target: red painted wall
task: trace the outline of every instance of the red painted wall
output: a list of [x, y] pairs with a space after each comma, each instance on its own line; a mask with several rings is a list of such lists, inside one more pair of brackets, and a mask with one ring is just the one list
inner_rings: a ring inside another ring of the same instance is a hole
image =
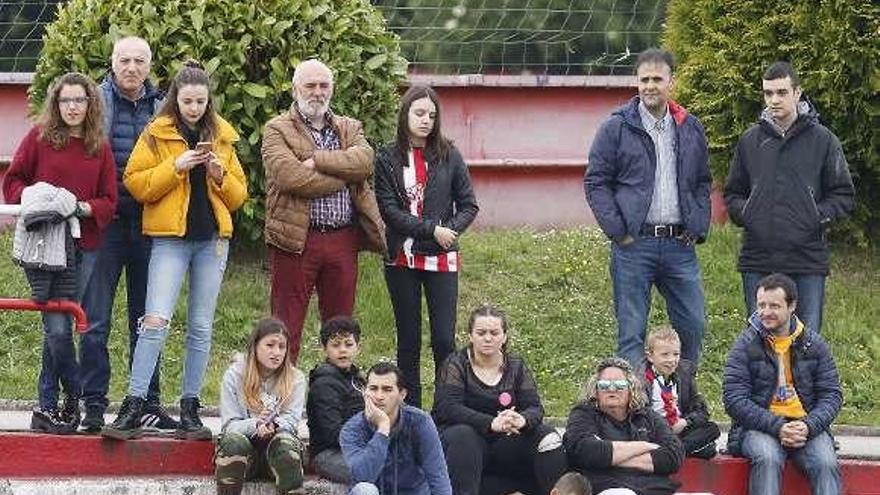
[[8, 85], [0, 84], [0, 121], [0, 162], [8, 162], [14, 153], [16, 147], [31, 125], [27, 117], [27, 85]]
[[[469, 164], [480, 209], [475, 227], [515, 227], [526, 226], [540, 229], [595, 224], [595, 220], [585, 201], [582, 183], [589, 147], [598, 128], [614, 109], [636, 93], [630, 77], [451, 76], [411, 75], [409, 81], [432, 84], [440, 94], [443, 132], [454, 141]], [[0, 84], [0, 167], [10, 159], [19, 141], [29, 127], [26, 115], [26, 84]], [[713, 196], [713, 221], [722, 222], [727, 218], [720, 196]]]

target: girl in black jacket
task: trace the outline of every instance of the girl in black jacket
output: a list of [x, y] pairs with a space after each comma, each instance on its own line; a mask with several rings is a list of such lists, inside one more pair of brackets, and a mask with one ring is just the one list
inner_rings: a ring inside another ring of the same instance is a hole
[[396, 140], [377, 154], [375, 189], [381, 215], [386, 225], [387, 247], [385, 277], [395, 316], [398, 347], [397, 360], [409, 389], [406, 399], [410, 405], [421, 406], [420, 365], [421, 331], [421, 294], [424, 287], [431, 328], [431, 341], [436, 369], [454, 349], [454, 331], [457, 308], [459, 257], [457, 238], [473, 222], [478, 210], [467, 168], [458, 150], [442, 135], [439, 102], [436, 94], [429, 86], [411, 86], [402, 98]]
[[440, 371], [436, 385], [433, 414], [445, 449], [450, 479], [455, 495], [490, 495], [517, 492], [528, 494], [547, 494], [566, 469], [567, 464], [559, 433], [549, 426], [542, 423], [544, 413], [535, 381], [522, 359], [506, 351], [507, 323], [504, 314], [490, 306], [482, 306], [472, 313], [469, 322], [469, 345], [449, 357]]

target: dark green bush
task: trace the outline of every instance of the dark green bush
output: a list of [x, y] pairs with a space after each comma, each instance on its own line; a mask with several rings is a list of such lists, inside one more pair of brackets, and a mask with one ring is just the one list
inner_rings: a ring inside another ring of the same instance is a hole
[[32, 111], [40, 107], [48, 85], [55, 77], [70, 70], [78, 70], [100, 80], [108, 68], [113, 42], [124, 35], [137, 35], [146, 39], [152, 47], [154, 81], [162, 87], [188, 57], [203, 62], [215, 82], [219, 112], [236, 127], [242, 137], [238, 149], [249, 178], [251, 196], [237, 219], [242, 233], [252, 240], [261, 238], [264, 202], [264, 175], [260, 157], [261, 128], [270, 118], [287, 109], [292, 101], [290, 93], [293, 68], [302, 59], [318, 57], [328, 63], [335, 71], [335, 91], [333, 107], [339, 113], [355, 116], [363, 121], [368, 138], [375, 143], [390, 138], [395, 124], [398, 86], [405, 76], [406, 62], [400, 55], [397, 36], [387, 31], [383, 17], [367, 0], [193, 0], [72, 0], [60, 8], [56, 21], [48, 26], [30, 95]]
[[880, 233], [880, 4], [873, 0], [670, 0], [663, 42], [678, 58], [676, 97], [704, 122], [709, 137], [713, 177], [723, 183], [734, 147], [741, 133], [756, 121], [762, 107], [761, 76], [765, 68], [775, 60], [789, 60], [798, 69], [804, 91], [816, 104], [823, 122], [840, 138], [857, 185], [857, 208], [847, 232], [860, 234], [857, 242], [863, 244]]

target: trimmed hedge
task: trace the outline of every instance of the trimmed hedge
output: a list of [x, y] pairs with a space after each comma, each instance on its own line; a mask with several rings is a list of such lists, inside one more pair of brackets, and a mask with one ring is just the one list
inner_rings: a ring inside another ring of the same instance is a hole
[[735, 144], [742, 133], [756, 121], [762, 108], [761, 77], [766, 67], [775, 60], [789, 60], [798, 71], [804, 91], [816, 104], [823, 122], [840, 138], [857, 186], [857, 207], [851, 221], [841, 229], [856, 235], [856, 242], [863, 245], [880, 234], [880, 4], [871, 0], [670, 0], [663, 44], [674, 53], [678, 61], [676, 97], [704, 122], [709, 140], [713, 175], [717, 181], [724, 181]]
[[82, 71], [99, 81], [107, 71], [114, 41], [128, 34], [144, 37], [153, 48], [153, 75], [157, 84], [162, 88], [188, 57], [204, 63], [216, 86], [218, 110], [240, 132], [239, 156], [247, 171], [251, 196], [238, 216], [239, 233], [252, 240], [261, 239], [264, 207], [264, 175], [260, 154], [262, 126], [272, 117], [286, 110], [291, 103], [291, 75], [296, 64], [307, 58], [318, 57], [330, 65], [335, 74], [334, 110], [363, 120], [368, 140], [381, 142], [391, 137], [396, 124], [397, 88], [405, 77], [407, 62], [401, 57], [397, 36], [386, 30], [385, 19], [367, 0], [257, 0], [245, 2], [237, 0], [72, 0], [60, 7], [56, 21], [48, 26], [33, 85], [29, 90], [31, 110], [36, 111], [42, 103], [46, 89], [54, 78], [70, 70]]

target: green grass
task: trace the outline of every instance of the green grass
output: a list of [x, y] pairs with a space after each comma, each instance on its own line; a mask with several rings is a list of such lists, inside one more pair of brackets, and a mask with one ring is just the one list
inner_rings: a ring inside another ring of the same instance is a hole
[[[463, 238], [463, 270], [460, 281], [458, 340], [462, 343], [468, 310], [481, 302], [492, 302], [507, 311], [512, 325], [512, 349], [524, 356], [537, 377], [548, 414], [565, 417], [590, 369], [600, 359], [614, 352], [616, 337], [607, 264], [609, 243], [595, 228], [538, 233], [525, 231], [495, 231], [470, 233]], [[824, 333], [832, 345], [843, 380], [845, 404], [838, 422], [853, 424], [880, 424], [880, 294], [880, 261], [875, 253], [841, 246], [835, 251], [833, 271], [827, 286]], [[699, 382], [716, 419], [725, 417], [720, 404], [721, 373], [727, 350], [745, 321], [739, 276], [734, 267], [740, 239], [737, 228], [715, 228], [708, 242], [698, 248], [704, 279], [709, 319]], [[243, 348], [253, 322], [268, 312], [268, 280], [260, 250], [239, 248], [230, 260], [217, 313], [213, 350], [202, 402], [217, 403], [219, 379], [233, 352]], [[0, 398], [34, 399], [40, 359], [41, 333], [37, 314], [0, 311]], [[364, 328], [362, 364], [395, 356], [395, 341], [392, 315], [378, 256], [361, 255], [357, 316]], [[163, 400], [173, 402], [179, 394], [182, 366], [184, 306], [185, 297], [181, 297], [162, 363]], [[124, 291], [119, 291], [110, 346], [113, 368], [111, 400], [121, 400], [127, 383], [127, 332], [124, 317]], [[5, 255], [0, 257], [0, 296], [25, 296], [29, 293], [20, 269]], [[307, 371], [319, 360], [318, 325], [313, 304], [306, 326], [300, 367]], [[430, 382], [432, 366], [426, 338], [423, 353], [423, 382]], [[657, 296], [651, 318], [652, 325], [664, 322], [662, 299]], [[11, 234], [0, 235], [0, 252], [11, 252]], [[424, 389], [429, 406], [431, 388]]]

